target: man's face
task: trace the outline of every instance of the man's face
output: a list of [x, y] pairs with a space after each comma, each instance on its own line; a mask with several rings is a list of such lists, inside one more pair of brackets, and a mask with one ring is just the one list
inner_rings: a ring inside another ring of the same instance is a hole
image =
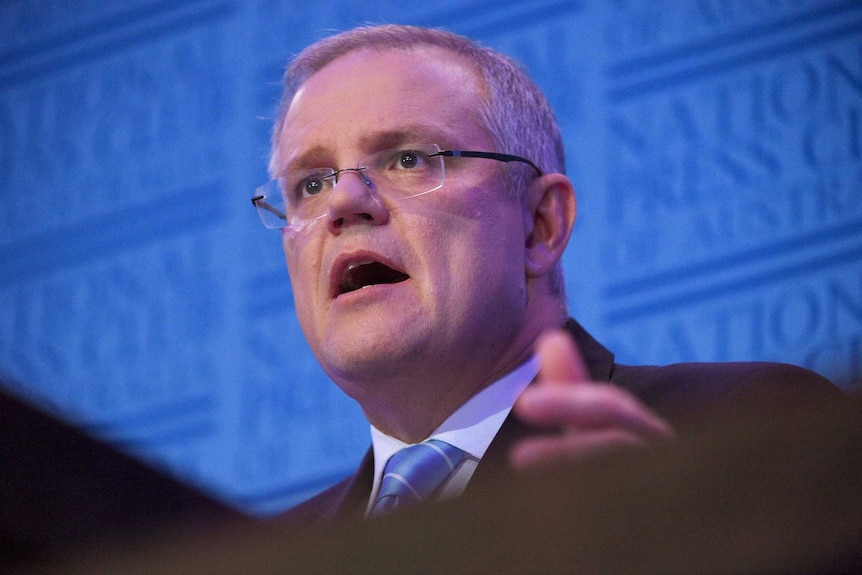
[[[425, 195], [404, 199], [365, 187], [355, 172], [342, 173], [330, 196], [327, 215], [303, 229], [284, 230], [283, 245], [300, 324], [313, 351], [328, 374], [354, 398], [367, 383], [405, 373], [445, 373], [484, 363], [483, 369], [498, 367], [523, 320], [526, 298], [524, 255], [525, 236], [522, 204], [503, 188], [503, 163], [481, 159], [447, 158], [445, 186]], [[474, 118], [475, 103], [484, 97], [477, 77], [455, 54], [429, 47], [404, 51], [355, 51], [329, 64], [306, 82], [291, 103], [277, 151], [279, 166], [351, 168], [369, 154], [403, 144], [437, 144], [443, 149], [494, 150], [491, 139]]]

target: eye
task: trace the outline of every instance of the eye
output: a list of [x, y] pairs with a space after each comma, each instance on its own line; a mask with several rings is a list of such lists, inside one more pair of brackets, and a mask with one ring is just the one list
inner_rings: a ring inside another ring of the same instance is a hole
[[427, 155], [421, 152], [414, 150], [401, 150], [396, 153], [395, 162], [391, 169], [410, 170], [414, 170], [425, 167], [427, 165], [428, 159]]
[[302, 179], [296, 187], [296, 194], [298, 198], [303, 198], [316, 195], [325, 190], [327, 186], [326, 177], [316, 174]]

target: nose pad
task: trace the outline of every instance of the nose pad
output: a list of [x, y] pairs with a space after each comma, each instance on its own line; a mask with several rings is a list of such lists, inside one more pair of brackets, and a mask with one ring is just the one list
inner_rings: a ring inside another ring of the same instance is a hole
[[[364, 168], [351, 168], [340, 171], [332, 189], [330, 193], [327, 226], [331, 232], [336, 233], [348, 225], [359, 223], [369, 223], [373, 225], [382, 225], [388, 221], [389, 211], [379, 198], [376, 187], [373, 182], [367, 175]], [[356, 174], [358, 182], [352, 178], [343, 178], [348, 173]]]
[[369, 178], [366, 173], [366, 168], [356, 168], [353, 170], [359, 178], [369, 189], [373, 189], [374, 186], [372, 181]]
[[359, 166], [361, 167], [349, 168], [345, 168], [334, 171], [331, 177], [334, 181], [334, 185], [338, 184], [344, 174], [353, 173], [357, 175], [362, 183], [364, 183], [367, 187], [371, 187], [374, 185], [365, 172], [369, 168]]

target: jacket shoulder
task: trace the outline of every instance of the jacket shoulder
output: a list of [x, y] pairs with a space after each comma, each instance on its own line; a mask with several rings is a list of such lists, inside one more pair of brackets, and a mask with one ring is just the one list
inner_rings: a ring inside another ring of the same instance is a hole
[[673, 421], [694, 419], [706, 412], [721, 409], [742, 409], [755, 413], [785, 409], [794, 405], [833, 400], [843, 397], [837, 387], [825, 378], [807, 369], [788, 364], [765, 362], [728, 362], [724, 363], [683, 363], [664, 366], [639, 366], [615, 365], [610, 381], [629, 390], [660, 414]]

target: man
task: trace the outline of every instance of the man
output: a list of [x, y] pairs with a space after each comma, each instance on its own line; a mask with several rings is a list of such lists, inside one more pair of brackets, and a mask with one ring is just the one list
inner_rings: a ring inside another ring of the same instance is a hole
[[275, 179], [259, 189], [253, 201], [266, 225], [282, 229], [283, 245], [300, 324], [313, 352], [333, 382], [359, 403], [371, 425], [373, 447], [355, 475], [285, 515], [300, 524], [378, 513], [378, 496], [398, 473], [384, 470], [393, 454], [426, 440], [449, 465], [441, 485], [419, 499], [457, 496], [470, 485], [511, 468], [529, 468], [608, 449], [666, 439], [690, 418], [752, 390], [785, 389], [835, 391], [826, 380], [796, 367], [756, 364], [631, 367], [615, 365], [612, 356], [567, 315], [560, 261], [576, 218], [574, 187], [565, 175], [562, 140], [552, 112], [543, 94], [510, 59], [453, 34], [404, 26], [359, 28], [321, 41], [303, 51], [288, 68], [281, 111], [275, 127], [270, 169]]

